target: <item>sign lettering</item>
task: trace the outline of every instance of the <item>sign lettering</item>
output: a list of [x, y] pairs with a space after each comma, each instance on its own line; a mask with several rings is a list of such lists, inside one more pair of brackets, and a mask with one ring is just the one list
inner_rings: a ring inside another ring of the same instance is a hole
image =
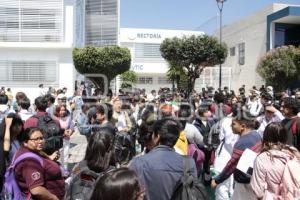
[[137, 38], [142, 38], [146, 39], [144, 38], [157, 39], [161, 39], [161, 35], [156, 33], [157, 34], [145, 33], [137, 33]]

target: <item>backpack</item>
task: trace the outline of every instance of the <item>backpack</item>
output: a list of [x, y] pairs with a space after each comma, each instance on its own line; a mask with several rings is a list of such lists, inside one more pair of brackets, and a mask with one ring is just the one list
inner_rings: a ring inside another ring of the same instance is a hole
[[221, 129], [222, 120], [216, 123], [211, 127], [210, 131], [203, 139], [204, 144], [210, 149], [212, 150], [216, 150], [221, 142], [219, 136]]
[[59, 126], [50, 116], [46, 115], [41, 117], [35, 116], [32, 117], [39, 119], [38, 120], [38, 122], [37, 127], [43, 130], [45, 141], [45, 145], [43, 151], [49, 155], [50, 155], [56, 151], [63, 147], [63, 139], [64, 129], [61, 129]]
[[68, 194], [65, 195], [67, 195], [66, 199], [70, 199], [73, 200], [78, 199], [85, 200], [89, 200], [91, 196], [97, 181], [103, 174], [104, 173], [97, 173], [89, 169], [85, 160], [80, 162], [74, 167], [70, 185], [69, 189], [67, 191]]
[[43, 166], [43, 159], [39, 156], [33, 153], [29, 152], [28, 152], [21, 155], [17, 158], [14, 157], [12, 162], [8, 169], [6, 170], [5, 177], [4, 189], [3, 190], [4, 197], [1, 197], [5, 200], [13, 200], [11, 199], [18, 200], [27, 200], [31, 199], [31, 194], [29, 193], [26, 197], [24, 193], [22, 193], [19, 187], [15, 177], [15, 168], [19, 163], [27, 158], [32, 158], [36, 160]]
[[203, 162], [204, 162], [205, 156], [204, 152], [199, 149], [196, 144], [189, 144], [188, 147], [188, 156], [192, 157], [194, 159], [196, 166], [198, 174], [199, 175]]
[[293, 119], [290, 129], [291, 129], [293, 140], [293, 146], [297, 148], [299, 151], [300, 146], [298, 145], [300, 145], [300, 141], [297, 140], [300, 140], [300, 138], [298, 137], [300, 137], [297, 133], [298, 129], [298, 123], [300, 122], [300, 118], [299, 117], [295, 117], [297, 118]]
[[132, 136], [129, 134], [125, 132], [117, 132], [115, 136], [114, 142], [115, 150], [115, 155], [116, 161], [120, 164], [125, 164], [129, 162], [133, 157], [135, 153], [135, 146], [133, 141], [132, 140]]
[[210, 198], [207, 193], [205, 188], [192, 174], [188, 172], [189, 170], [189, 157], [185, 156], [183, 156], [184, 172], [183, 176], [181, 178], [177, 183], [174, 191], [172, 195], [171, 200], [206, 200], [210, 199]]
[[281, 190], [281, 196], [284, 198], [282, 199], [289, 200], [300, 199], [300, 175], [299, 177], [300, 171], [300, 161], [294, 158], [286, 158], [287, 161], [283, 172], [281, 184], [282, 185]]

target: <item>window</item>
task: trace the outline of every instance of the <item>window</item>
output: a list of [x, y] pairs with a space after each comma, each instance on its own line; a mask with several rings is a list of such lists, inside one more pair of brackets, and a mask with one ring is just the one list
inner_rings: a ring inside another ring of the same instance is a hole
[[0, 1], [0, 42], [58, 42], [62, 41], [63, 29], [63, 0], [43, 0], [43, 3], [37, 0], [9, 0], [4, 1]]
[[235, 56], [235, 47], [231, 47], [230, 50], [230, 56]]
[[168, 78], [164, 77], [158, 77], [158, 84], [171, 84], [171, 82]]
[[0, 71], [2, 72], [0, 75], [0, 83], [10, 84], [19, 85], [17, 84], [28, 85], [36, 85], [36, 82], [41, 82], [51, 84], [57, 84], [57, 65], [56, 61], [27, 61], [5, 60], [0, 60]]
[[138, 80], [138, 84], [153, 84], [153, 78], [151, 77], [139, 77]]
[[114, 0], [86, 0], [86, 10], [87, 14], [105, 15], [117, 15], [118, 9], [118, 1]]
[[160, 51], [160, 44], [144, 43], [136, 43], [135, 46], [135, 58], [147, 58], [162, 59]]
[[85, 20], [85, 44], [95, 46], [106, 46], [117, 45], [118, 41], [118, 0], [85, 0], [85, 14], [84, 18]]
[[239, 51], [239, 63], [240, 65], [244, 65], [245, 63], [245, 43], [241, 43], [238, 45]]
[[54, 10], [44, 9], [34, 9], [23, 8], [21, 11], [23, 17], [22, 22], [22, 29], [48, 29], [52, 30], [56, 28], [55, 17], [55, 12]]

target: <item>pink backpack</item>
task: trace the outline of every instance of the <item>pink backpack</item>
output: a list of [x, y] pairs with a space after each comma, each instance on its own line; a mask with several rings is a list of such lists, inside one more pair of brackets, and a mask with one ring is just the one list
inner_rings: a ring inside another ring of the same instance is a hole
[[196, 144], [189, 144], [188, 147], [188, 156], [192, 157], [195, 160], [197, 171], [200, 172], [202, 165], [204, 161], [205, 156], [203, 152], [204, 151], [202, 151], [198, 148]]

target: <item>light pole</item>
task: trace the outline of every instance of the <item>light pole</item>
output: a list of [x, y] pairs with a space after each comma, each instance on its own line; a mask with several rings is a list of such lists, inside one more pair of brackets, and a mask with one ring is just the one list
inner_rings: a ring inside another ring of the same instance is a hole
[[[220, 14], [220, 45], [222, 42], [222, 17], [223, 5], [226, 0], [216, 0], [217, 4]], [[222, 89], [222, 65], [220, 62], [219, 69], [219, 88]]]

